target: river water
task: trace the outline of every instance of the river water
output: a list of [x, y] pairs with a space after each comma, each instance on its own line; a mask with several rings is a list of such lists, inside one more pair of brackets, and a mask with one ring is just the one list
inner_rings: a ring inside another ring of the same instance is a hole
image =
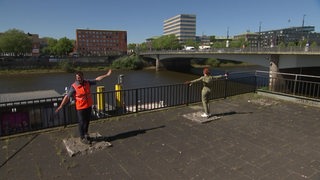
[[[193, 69], [196, 74], [189, 74], [171, 71], [162, 70], [164, 71], [158, 71], [158, 72], [153, 69], [147, 70], [129, 71], [131, 70], [122, 71], [124, 70], [113, 70], [112, 75], [104, 79], [96, 84], [99, 85], [104, 86], [106, 91], [110, 91], [114, 90], [114, 85], [117, 84], [119, 75], [124, 75], [123, 80], [123, 89], [127, 89], [147, 87], [183, 83], [183, 82], [197, 78], [201, 75], [202, 68], [197, 69]], [[49, 73], [45, 74], [39, 74], [17, 75], [0, 75], [0, 85], [1, 83], [0, 93], [4, 93], [23, 92], [27, 91], [50, 90], [55, 90], [61, 94], [65, 92], [65, 87], [69, 87], [73, 83], [75, 79], [75, 75], [72, 73]], [[265, 70], [265, 68], [258, 66], [250, 66], [246, 67], [231, 68], [217, 69], [213, 69], [212, 72], [214, 74], [222, 74], [226, 71], [231, 72], [246, 71], [261, 70]], [[93, 79], [98, 76], [105, 72], [84, 72], [85, 79]]]

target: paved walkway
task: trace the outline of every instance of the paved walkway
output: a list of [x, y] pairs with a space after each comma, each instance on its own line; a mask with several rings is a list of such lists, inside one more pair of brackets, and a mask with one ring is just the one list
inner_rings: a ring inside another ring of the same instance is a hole
[[43, 133], [4, 140], [1, 140], [0, 171], [0, 179], [4, 180], [37, 179], [123, 179], [191, 179], [230, 180], [265, 179], [269, 180], [284, 179], [290, 180], [301, 179], [320, 179], [320, 110], [314, 107], [306, 106], [260, 96], [256, 94], [246, 94], [212, 102], [211, 108], [220, 119], [204, 123], [199, 123], [188, 119], [183, 115], [201, 110], [201, 104], [179, 107], [148, 113], [133, 114], [129, 116], [117, 117], [92, 123], [89, 131], [100, 133], [107, 140], [112, 143], [111, 147], [100, 149], [84, 155], [69, 156], [62, 142], [64, 138], [77, 136], [77, 126]]

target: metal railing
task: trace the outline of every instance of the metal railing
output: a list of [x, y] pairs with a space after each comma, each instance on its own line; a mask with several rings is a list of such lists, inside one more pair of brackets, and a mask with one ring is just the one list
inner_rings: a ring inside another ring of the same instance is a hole
[[[202, 83], [196, 83], [191, 86], [184, 84], [177, 84], [121, 90], [119, 91], [110, 91], [94, 93], [92, 95], [94, 100], [93, 113], [93, 120], [153, 110], [196, 103], [201, 101], [201, 95]], [[274, 93], [282, 95], [306, 98], [320, 102], [320, 76], [314, 76], [283, 73], [274, 73], [271, 78], [269, 72], [265, 71], [250, 72], [234, 73], [230, 74], [228, 79], [217, 79], [212, 85], [212, 90], [211, 99], [218, 99], [251, 92], [262, 91]], [[5, 136], [55, 127], [61, 127], [77, 123], [77, 117], [74, 103], [70, 102], [58, 113], [54, 111], [61, 102], [63, 97], [50, 97], [50, 98], [27, 100], [23, 101], [5, 102], [0, 103], [0, 137]], [[104, 105], [102, 110], [97, 107], [97, 100], [102, 93]]]
[[307, 47], [309, 48], [303, 47], [278, 47], [260, 48], [256, 47], [236, 48], [214, 48], [202, 50], [194, 49], [196, 50], [148, 50], [139, 52], [140, 55], [161, 54], [209, 54], [214, 53], [237, 54], [314, 54], [319, 55], [320, 53], [320, 47], [316, 46], [318, 47]]
[[293, 96], [297, 97], [310, 99], [316, 101], [320, 101], [320, 76], [304, 75], [300, 74], [280, 73], [274, 73], [270, 74], [270, 72], [264, 71], [256, 71], [257, 83], [257, 88], [261, 91], [265, 91], [274, 93], [279, 94], [284, 94], [288, 96]]
[[[165, 108], [199, 102], [201, 101], [201, 95], [202, 83], [196, 83], [191, 86], [184, 84], [178, 84], [132, 89], [126, 89], [118, 91], [113, 91], [94, 93], [92, 95], [94, 100], [93, 113], [93, 120], [128, 114]], [[0, 136], [5, 136], [55, 127], [64, 126], [77, 123], [77, 117], [74, 105], [75, 104], [71, 102], [64, 107], [59, 113], [55, 113], [55, 110], [61, 102], [63, 97], [50, 97], [52, 98], [27, 100], [26, 101], [4, 102], [0, 103]], [[215, 81], [212, 86], [212, 90], [211, 99], [225, 98], [231, 96], [256, 91], [256, 77], [254, 76], [228, 79], [219, 79]], [[104, 105], [105, 105], [103, 110], [97, 110], [97, 97], [103, 93]], [[118, 98], [119, 94], [121, 97], [121, 103]]]

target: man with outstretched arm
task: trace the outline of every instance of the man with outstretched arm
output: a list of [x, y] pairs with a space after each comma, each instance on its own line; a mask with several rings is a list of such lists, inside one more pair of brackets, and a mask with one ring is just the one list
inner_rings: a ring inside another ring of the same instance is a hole
[[107, 73], [97, 77], [96, 78], [92, 80], [88, 80], [84, 79], [84, 77], [83, 72], [79, 71], [75, 73], [75, 81], [70, 87], [68, 92], [64, 97], [61, 103], [58, 107], [55, 112], [58, 113], [63, 106], [69, 102], [71, 96], [75, 99], [75, 102], [77, 113], [79, 123], [79, 127], [80, 141], [85, 144], [91, 144], [90, 138], [88, 133], [90, 118], [91, 120], [91, 114], [93, 102], [92, 96], [90, 90], [90, 89], [92, 85], [96, 85], [97, 81], [100, 81], [108, 76], [110, 76], [112, 72], [111, 68]]

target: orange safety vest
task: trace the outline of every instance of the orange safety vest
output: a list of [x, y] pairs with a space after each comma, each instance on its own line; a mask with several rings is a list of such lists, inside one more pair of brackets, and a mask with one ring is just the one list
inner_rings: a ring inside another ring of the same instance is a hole
[[90, 91], [90, 85], [88, 81], [84, 81], [83, 84], [84, 85], [73, 83], [72, 85], [75, 90], [75, 91], [76, 109], [79, 110], [88, 108], [92, 106], [93, 102], [93, 100]]

